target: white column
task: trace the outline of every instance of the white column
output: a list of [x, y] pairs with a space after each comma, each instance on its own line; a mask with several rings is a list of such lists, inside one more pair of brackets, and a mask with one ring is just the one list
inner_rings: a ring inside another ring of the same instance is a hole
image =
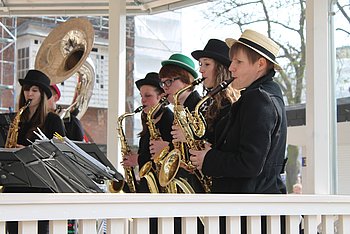
[[117, 117], [125, 112], [125, 83], [126, 50], [126, 1], [121, 1], [109, 0], [109, 64], [108, 107], [107, 137], [107, 156], [113, 165], [118, 169], [120, 157], [119, 158], [120, 152], [118, 145], [119, 144], [117, 136]]
[[328, 19], [329, 7], [329, 0], [311, 0], [306, 2], [306, 81], [307, 85], [306, 98], [306, 133], [307, 137], [306, 148], [306, 168], [308, 177], [303, 180], [304, 187], [302, 193], [315, 194], [330, 194], [330, 156], [332, 149], [333, 140], [332, 131], [332, 116], [330, 82], [330, 56], [328, 48], [329, 40], [329, 23]]

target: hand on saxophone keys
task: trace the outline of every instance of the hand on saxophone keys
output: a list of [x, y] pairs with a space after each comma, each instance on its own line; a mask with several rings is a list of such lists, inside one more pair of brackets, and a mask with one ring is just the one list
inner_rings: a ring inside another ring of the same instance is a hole
[[211, 149], [211, 144], [210, 144], [207, 142], [205, 142], [204, 145], [204, 149], [199, 151], [191, 149], [189, 151], [191, 155], [190, 157], [190, 161], [191, 161], [193, 166], [194, 166], [199, 170], [201, 170], [203, 165], [203, 162], [207, 152]]
[[150, 152], [152, 156], [152, 160], [156, 159], [154, 157], [160, 154], [161, 152], [164, 148], [169, 146], [169, 142], [165, 141], [161, 139], [159, 140], [150, 140], [150, 147], [149, 145]]
[[173, 143], [178, 142], [186, 142], [186, 138], [180, 126], [178, 125], [173, 125], [172, 128], [171, 134], [173, 138]]
[[126, 153], [128, 154], [123, 155], [123, 162], [122, 160], [121, 164], [124, 168], [128, 168], [137, 166], [138, 164], [138, 159], [139, 155], [136, 153], [131, 151], [132, 152]]

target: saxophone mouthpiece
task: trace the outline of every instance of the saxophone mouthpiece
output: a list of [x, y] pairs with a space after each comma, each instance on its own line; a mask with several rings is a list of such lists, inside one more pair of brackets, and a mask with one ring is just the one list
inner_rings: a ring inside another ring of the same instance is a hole
[[218, 85], [211, 91], [210, 91], [209, 95], [212, 96], [213, 96], [225, 89], [226, 89], [228, 85], [232, 82], [234, 78], [232, 77], [227, 80], [222, 81], [219, 85]]
[[32, 99], [28, 99], [25, 104], [26, 108], [27, 107], [31, 104]]
[[138, 108], [134, 110], [134, 113], [137, 113], [142, 111], [145, 107], [144, 104], [143, 106], [139, 106]]
[[192, 87], [193, 86], [197, 85], [203, 82], [206, 78], [204, 77], [200, 78], [195, 79], [192, 83]]

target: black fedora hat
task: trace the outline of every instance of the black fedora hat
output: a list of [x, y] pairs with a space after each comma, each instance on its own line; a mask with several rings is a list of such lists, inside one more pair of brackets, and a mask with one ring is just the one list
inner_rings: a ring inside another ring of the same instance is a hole
[[45, 93], [48, 99], [51, 98], [52, 94], [50, 88], [50, 79], [42, 72], [38, 70], [34, 70], [34, 69], [28, 71], [24, 79], [19, 79], [19, 82], [21, 86], [26, 85], [34, 85], [40, 87]]
[[140, 90], [141, 86], [146, 85], [150, 85], [155, 87], [161, 90], [163, 90], [161, 86], [160, 85], [160, 81], [159, 74], [155, 72], [149, 72], [145, 77], [145, 78], [138, 80], [135, 83], [138, 89]]
[[203, 57], [211, 58], [222, 64], [227, 67], [229, 67], [231, 63], [230, 59], [229, 58], [229, 48], [225, 42], [217, 39], [210, 39], [203, 50], [197, 50], [192, 52], [191, 55], [197, 60], [198, 60]]

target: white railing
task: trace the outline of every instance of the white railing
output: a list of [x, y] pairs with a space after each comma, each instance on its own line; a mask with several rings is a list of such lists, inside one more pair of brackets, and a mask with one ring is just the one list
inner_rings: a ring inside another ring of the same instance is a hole
[[287, 234], [299, 233], [299, 225], [302, 216], [305, 233], [311, 233], [316, 234], [318, 229], [327, 234], [334, 233], [350, 234], [350, 196], [314, 195], [240, 195], [186, 194], [113, 194], [0, 194], [0, 234], [5, 234], [5, 221], [19, 221], [20, 234], [33, 234], [37, 232], [36, 224], [37, 220], [50, 220], [50, 234], [67, 234], [67, 219], [74, 219], [79, 221], [79, 234], [97, 234], [96, 220], [107, 220], [107, 234], [132, 233], [141, 234], [148, 233], [149, 217], [158, 217], [158, 233], [169, 234], [173, 233], [174, 217], [182, 217], [183, 230], [184, 234], [196, 233], [198, 215], [203, 218], [205, 226], [205, 233], [210, 234], [219, 233], [219, 216], [226, 216], [227, 233], [240, 233], [240, 216], [247, 216], [247, 229], [249, 234], [260, 234], [260, 216], [267, 216], [267, 225], [268, 233], [279, 233], [279, 215], [286, 215]]

